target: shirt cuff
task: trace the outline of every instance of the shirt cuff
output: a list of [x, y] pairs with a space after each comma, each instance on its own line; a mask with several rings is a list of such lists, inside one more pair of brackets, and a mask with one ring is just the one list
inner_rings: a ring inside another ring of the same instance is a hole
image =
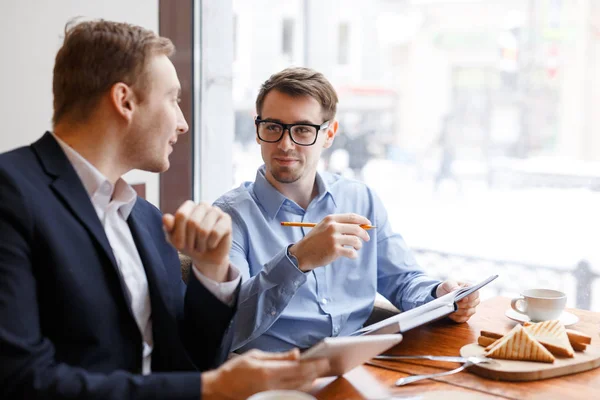
[[287, 246], [286, 251], [286, 256], [289, 262], [293, 264], [296, 268], [296, 269], [300, 270], [298, 261], [296, 257], [290, 254], [289, 249], [294, 245], [292, 244], [291, 244]]
[[431, 291], [431, 297], [434, 299], [438, 298], [437, 297], [437, 289], [442, 282], [440, 282], [433, 286], [433, 287]]
[[269, 262], [264, 266], [263, 270], [269, 277], [272, 282], [286, 285], [293, 284], [296, 288], [305, 282], [307, 274], [299, 269], [297, 263], [297, 259], [293, 256], [289, 255], [288, 251], [289, 245], [281, 251]]
[[205, 276], [193, 265], [193, 270], [196, 277], [212, 294], [225, 304], [231, 307], [235, 304], [236, 298], [236, 290], [241, 280], [241, 275], [235, 266], [230, 263], [227, 280], [226, 282], [217, 282]]

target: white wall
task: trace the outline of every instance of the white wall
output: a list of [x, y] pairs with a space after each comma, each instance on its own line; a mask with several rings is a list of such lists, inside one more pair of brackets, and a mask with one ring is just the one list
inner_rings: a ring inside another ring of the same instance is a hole
[[[0, 152], [31, 143], [51, 128], [52, 102], [52, 73], [55, 55], [62, 42], [65, 23], [74, 17], [97, 18], [133, 23], [158, 32], [158, 0], [1, 0], [0, 5], [0, 53], [2, 57], [0, 64], [0, 119], [2, 126], [0, 133]], [[130, 183], [146, 183], [146, 195], [148, 200], [157, 205], [159, 198], [159, 175], [139, 171], [133, 171], [125, 177]]]

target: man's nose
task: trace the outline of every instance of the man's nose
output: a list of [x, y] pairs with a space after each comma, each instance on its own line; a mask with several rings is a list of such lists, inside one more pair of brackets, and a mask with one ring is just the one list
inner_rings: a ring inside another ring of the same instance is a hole
[[182, 111], [179, 109], [177, 126], [176, 131], [177, 129], [178, 134], [183, 134], [187, 132], [188, 132], [189, 128]]
[[289, 129], [285, 128], [283, 131], [283, 136], [280, 140], [278, 144], [278, 147], [284, 150], [289, 149], [294, 147], [294, 143], [291, 138], [291, 133]]

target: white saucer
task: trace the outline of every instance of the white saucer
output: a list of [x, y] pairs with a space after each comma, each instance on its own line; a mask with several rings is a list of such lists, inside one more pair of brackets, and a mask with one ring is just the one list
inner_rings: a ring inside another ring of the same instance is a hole
[[[528, 322], [531, 320], [528, 315], [523, 314], [516, 311], [511, 308], [506, 310], [505, 315], [508, 318], [521, 323]], [[565, 326], [570, 326], [576, 324], [580, 319], [575, 315], [564, 310], [558, 320]]]

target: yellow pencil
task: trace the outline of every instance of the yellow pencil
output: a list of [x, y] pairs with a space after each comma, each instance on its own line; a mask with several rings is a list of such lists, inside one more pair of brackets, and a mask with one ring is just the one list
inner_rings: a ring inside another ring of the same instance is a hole
[[[289, 222], [285, 221], [280, 223], [282, 226], [297, 227], [314, 227], [318, 224], [314, 223], [293, 222]], [[368, 230], [376, 228], [376, 226], [368, 225], [360, 225], [360, 227], [366, 230]]]

